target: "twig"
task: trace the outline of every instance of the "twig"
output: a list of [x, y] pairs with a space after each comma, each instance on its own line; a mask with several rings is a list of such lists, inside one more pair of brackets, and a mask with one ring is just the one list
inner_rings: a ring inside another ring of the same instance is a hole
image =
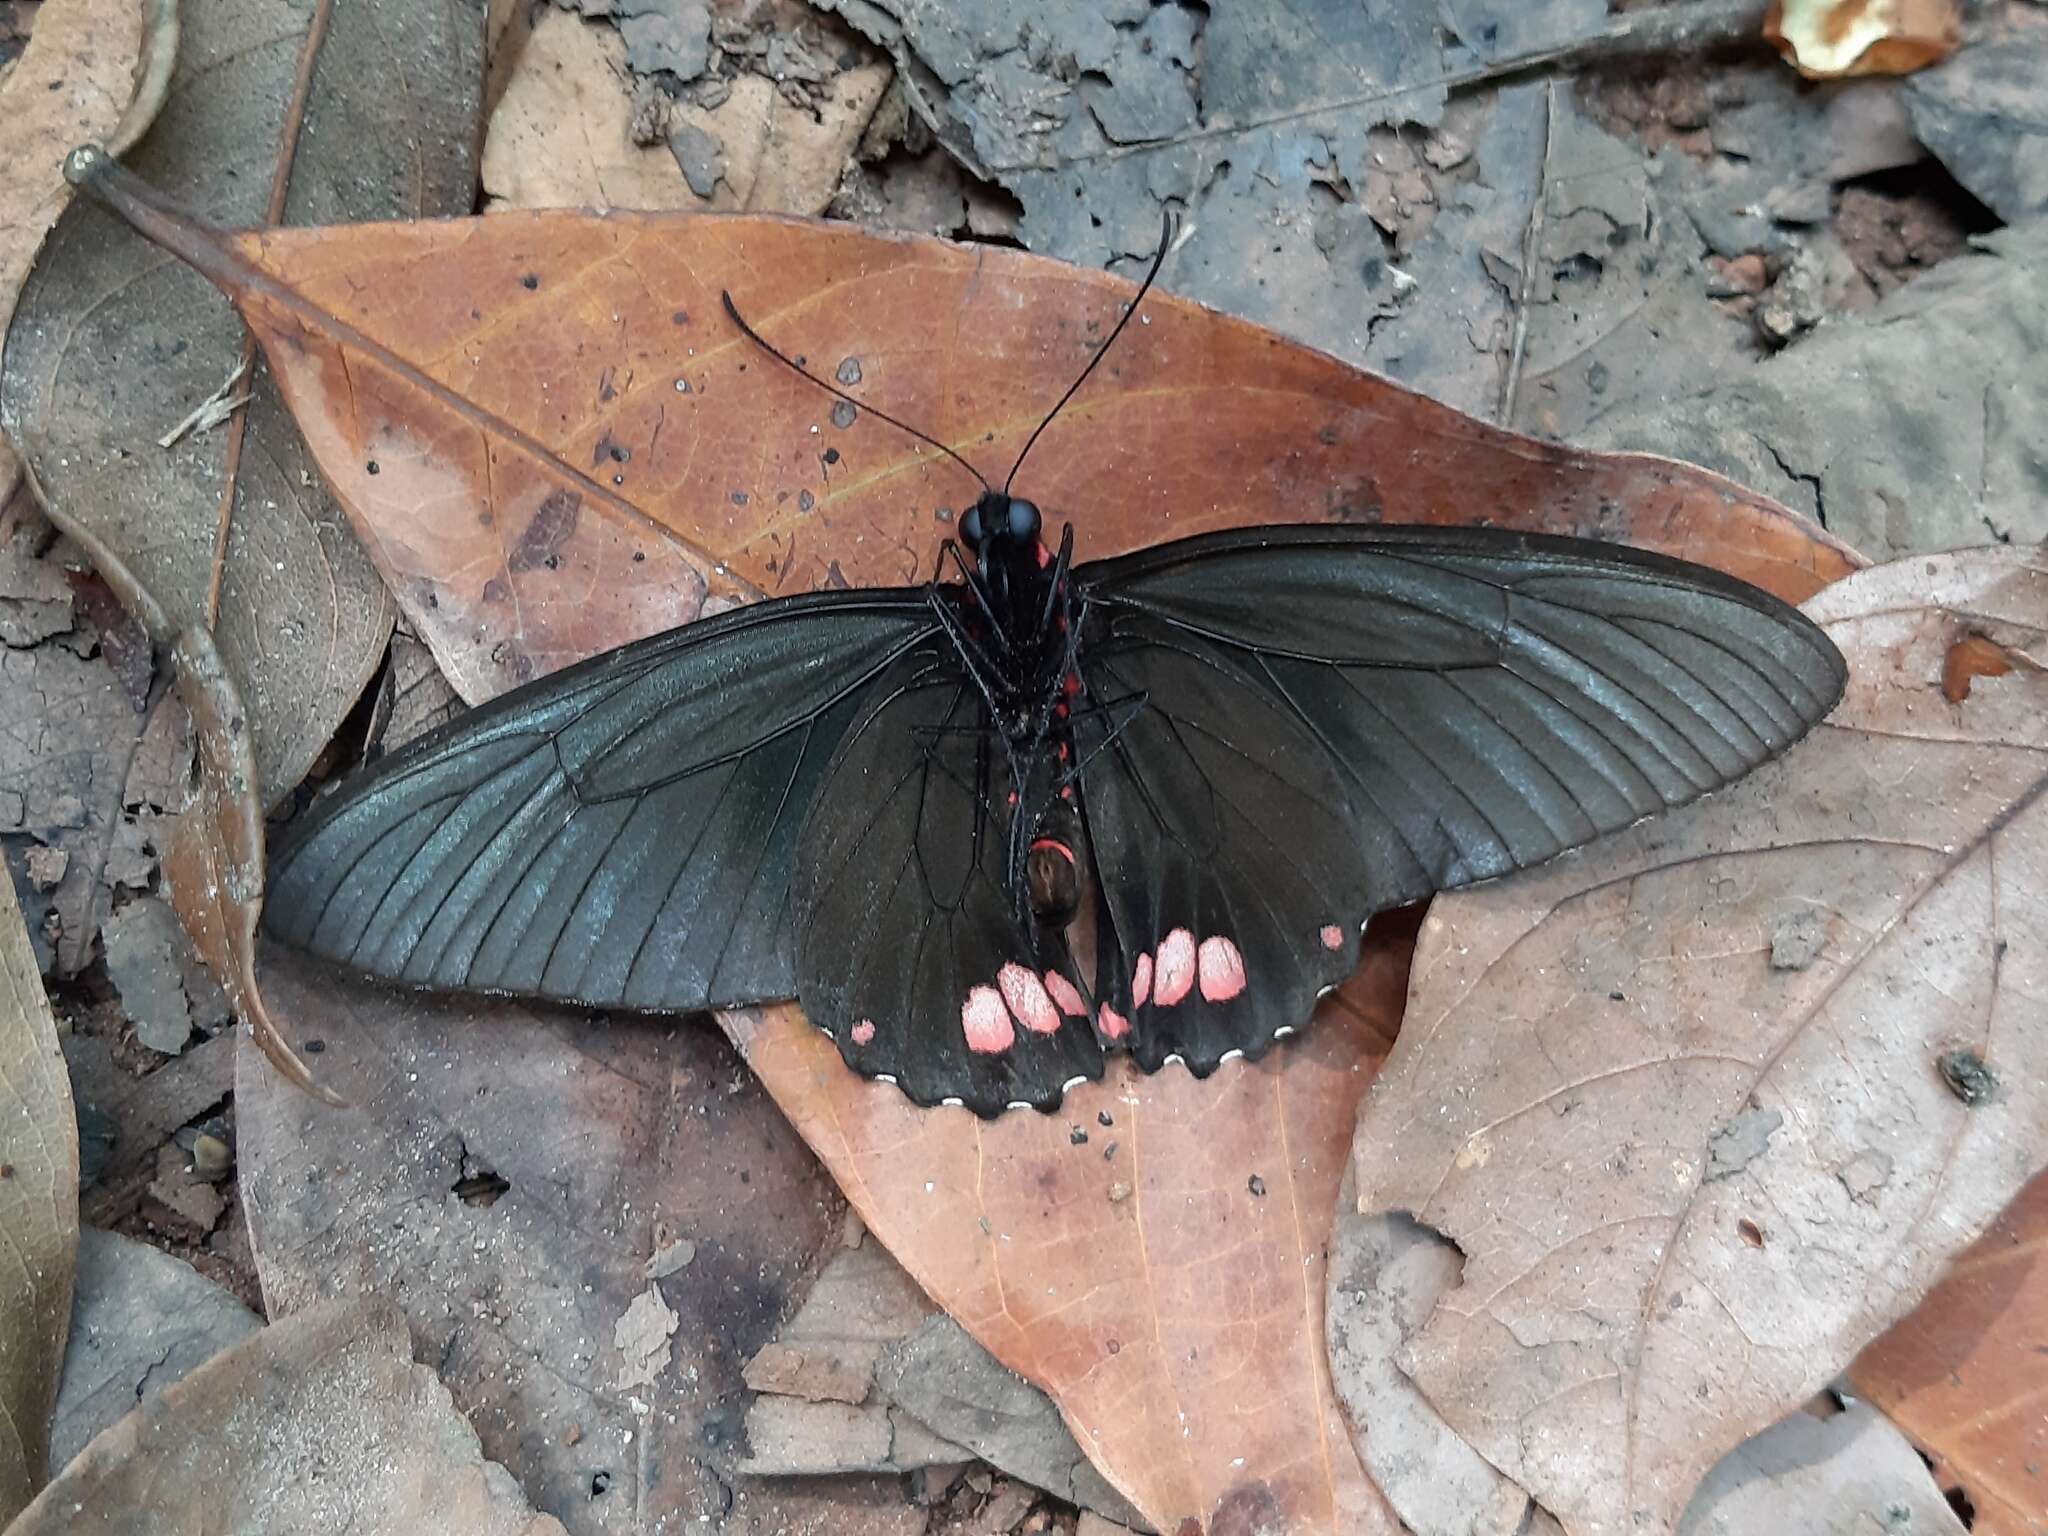
[[190, 432], [203, 432], [217, 426], [253, 397], [248, 392], [229, 399], [230, 393], [249, 371], [252, 362], [246, 357], [211, 395], [175, 426], [157, 440], [160, 448], [169, 449]]
[[1510, 354], [1503, 382], [1497, 419], [1501, 427], [1512, 428], [1513, 411], [1525, 353], [1534, 278], [1541, 255], [1541, 246], [1556, 134], [1556, 81], [1546, 82], [1543, 145], [1538, 184], [1527, 222], [1516, 303], [1516, 317]]

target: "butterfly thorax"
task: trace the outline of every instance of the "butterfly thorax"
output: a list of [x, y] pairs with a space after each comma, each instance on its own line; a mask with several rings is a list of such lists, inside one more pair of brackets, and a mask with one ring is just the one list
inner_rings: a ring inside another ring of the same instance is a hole
[[1076, 870], [1079, 820], [1075, 810], [1071, 701], [1079, 685], [1074, 663], [1077, 622], [1071, 581], [1071, 528], [1056, 555], [1042, 542], [1042, 519], [1034, 504], [990, 490], [961, 519], [964, 582], [944, 589], [947, 626], [970, 675], [983, 694], [992, 736], [1005, 761], [1009, 818], [1011, 883], [1020, 903], [1038, 922], [1060, 927], [1072, 919], [1078, 900]]

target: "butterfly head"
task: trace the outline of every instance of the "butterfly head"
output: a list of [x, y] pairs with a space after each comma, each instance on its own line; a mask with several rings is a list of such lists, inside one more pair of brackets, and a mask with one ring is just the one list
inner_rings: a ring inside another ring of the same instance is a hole
[[1042, 527], [1042, 516], [1034, 503], [993, 489], [985, 491], [963, 516], [959, 525], [961, 538], [986, 570], [992, 556], [1015, 551], [1035, 550]]

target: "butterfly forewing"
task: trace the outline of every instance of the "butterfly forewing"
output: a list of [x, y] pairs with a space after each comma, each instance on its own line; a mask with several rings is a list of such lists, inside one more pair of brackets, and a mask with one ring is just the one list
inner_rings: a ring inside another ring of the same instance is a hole
[[741, 611], [627, 646], [506, 696], [392, 756], [307, 814], [272, 861], [264, 921], [273, 936], [367, 973], [424, 987], [479, 990], [670, 1012], [787, 997], [794, 989], [788, 894], [797, 838], [818, 783], [877, 674], [935, 628], [922, 592], [824, 594]]
[[1064, 940], [1035, 924], [1019, 899], [1011, 862], [1013, 821], [1033, 808], [1012, 803], [1017, 779], [1002, 737], [990, 728], [985, 701], [948, 641], [936, 636], [899, 659], [877, 683], [828, 772], [804, 833], [796, 883], [798, 992], [809, 1018], [832, 1033], [849, 1063], [867, 1075], [889, 1077], [921, 1105], [956, 1100], [986, 1116], [1018, 1103], [1050, 1109], [1074, 1079], [1099, 1077], [1103, 1059]]
[[1076, 726], [1087, 820], [1110, 931], [1098, 948], [1097, 990], [1129, 1024], [1131, 1047], [1145, 1065], [1177, 1053], [1202, 1072], [1233, 1050], [1262, 1051], [1276, 1029], [1305, 1023], [1315, 994], [1349, 968], [1362, 919], [1379, 910], [1536, 863], [1600, 834], [1723, 785], [1789, 745], [1833, 706], [1845, 681], [1839, 652], [1796, 610], [1719, 573], [1620, 546], [1486, 530], [1278, 527], [1207, 536], [1080, 568], [1084, 710]]

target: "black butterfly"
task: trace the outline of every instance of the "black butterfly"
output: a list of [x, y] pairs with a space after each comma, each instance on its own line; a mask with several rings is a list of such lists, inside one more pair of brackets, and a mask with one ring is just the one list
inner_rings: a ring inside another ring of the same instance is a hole
[[[1048, 551], [1039, 510], [1004, 488], [961, 518], [952, 581], [776, 599], [621, 647], [503, 696], [380, 763], [311, 809], [273, 861], [264, 924], [275, 937], [366, 972], [412, 984], [665, 1012], [797, 998], [857, 1072], [897, 1083], [916, 1103], [1049, 1109], [1121, 1048], [1148, 1072], [1178, 1060], [1199, 1076], [1292, 1032], [1353, 965], [1368, 915], [1520, 868], [1726, 784], [1792, 744], [1836, 703], [1846, 679], [1838, 650], [1798, 611], [1736, 579], [1678, 560], [1597, 542], [1473, 528], [1270, 526], [1212, 534], [1076, 566], [1070, 526]], [[1092, 967], [1071, 939], [1092, 929]]]

